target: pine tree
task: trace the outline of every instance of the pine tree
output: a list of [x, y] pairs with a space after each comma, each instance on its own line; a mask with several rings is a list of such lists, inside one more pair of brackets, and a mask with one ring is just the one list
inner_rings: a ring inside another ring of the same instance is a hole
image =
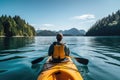
[[0, 36], [12, 37], [13, 36], [35, 36], [36, 32], [35, 34], [35, 30], [34, 27], [25, 22], [25, 20], [21, 19], [19, 15], [18, 17], [17, 15], [13, 17], [5, 15], [6, 16], [2, 15], [0, 18]]
[[88, 31], [86, 34], [88, 36], [110, 36], [115, 35], [116, 36], [120, 35], [120, 11], [119, 9], [116, 13], [112, 13], [112, 15], [108, 15], [108, 16], [103, 18], [95, 23]]

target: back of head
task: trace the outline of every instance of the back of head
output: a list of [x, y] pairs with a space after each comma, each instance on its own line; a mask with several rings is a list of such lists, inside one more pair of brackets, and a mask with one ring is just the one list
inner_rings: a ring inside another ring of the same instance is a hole
[[62, 33], [58, 33], [56, 36], [57, 41], [60, 42], [62, 40], [63, 36], [63, 34]]

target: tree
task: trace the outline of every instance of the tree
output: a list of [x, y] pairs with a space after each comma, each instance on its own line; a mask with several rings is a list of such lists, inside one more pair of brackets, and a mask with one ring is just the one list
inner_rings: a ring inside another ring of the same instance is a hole
[[119, 9], [116, 13], [112, 13], [112, 15], [108, 15], [108, 16], [103, 18], [95, 23], [87, 32], [86, 35], [89, 36], [107, 36], [118, 35], [116, 36], [120, 35], [120, 11]]
[[5, 36], [9, 37], [16, 36], [35, 36], [36, 32], [35, 34], [35, 30], [34, 27], [25, 22], [25, 20], [21, 19], [20, 16], [13, 16], [15, 17], [8, 16], [8, 18], [5, 14], [5, 17], [3, 14], [0, 18], [0, 36]]

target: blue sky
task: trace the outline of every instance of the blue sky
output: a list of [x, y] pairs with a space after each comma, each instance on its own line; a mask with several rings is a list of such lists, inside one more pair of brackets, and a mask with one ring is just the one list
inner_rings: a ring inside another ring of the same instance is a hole
[[26, 20], [27, 22], [35, 27], [35, 29], [40, 29], [45, 30], [43, 29], [52, 30], [56, 30], [56, 31], [60, 30], [64, 30], [72, 28], [83, 29], [87, 31], [96, 21], [102, 18], [107, 16], [108, 15], [113, 13], [111, 12], [115, 12], [120, 9], [120, 0], [0, 0], [0, 17], [3, 13], [3, 15], [9, 15], [13, 16], [18, 15], [22, 18]]

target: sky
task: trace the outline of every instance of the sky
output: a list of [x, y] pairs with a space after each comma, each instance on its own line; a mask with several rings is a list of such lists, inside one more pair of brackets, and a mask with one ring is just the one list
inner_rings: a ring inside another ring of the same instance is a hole
[[0, 16], [3, 15], [13, 16], [17, 15], [19, 16], [31, 25], [37, 30], [39, 29], [42, 30], [53, 30], [51, 31], [67, 30], [72, 28], [76, 28], [80, 30], [83, 29], [86, 31], [97, 21], [107, 16], [112, 13], [117, 11], [120, 10], [120, 0], [0, 0]]

